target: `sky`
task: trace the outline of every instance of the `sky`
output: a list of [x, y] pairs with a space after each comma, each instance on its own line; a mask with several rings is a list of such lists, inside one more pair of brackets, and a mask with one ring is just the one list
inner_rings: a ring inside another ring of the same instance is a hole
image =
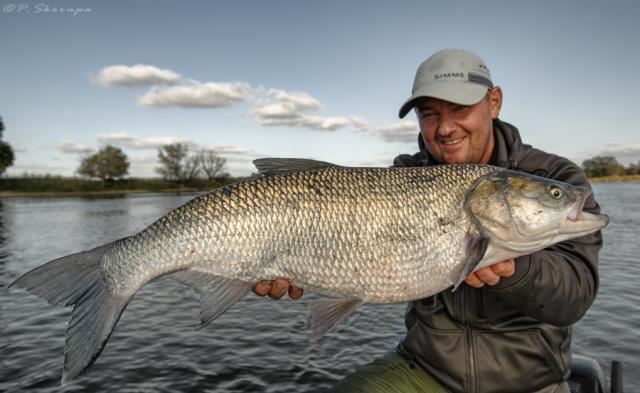
[[596, 155], [614, 155], [623, 164], [640, 161], [640, 128], [636, 120], [640, 101], [640, 1], [450, 1], [142, 1], [0, 1], [0, 113], [5, 125], [4, 139], [14, 147], [17, 159], [6, 175], [39, 174], [75, 175], [81, 158], [108, 144], [122, 148], [131, 161], [130, 176], [154, 178], [158, 149], [166, 143], [187, 142], [192, 150], [211, 149], [227, 159], [226, 171], [235, 177], [253, 173], [252, 159], [263, 157], [296, 157], [317, 159], [352, 166], [389, 166], [396, 154], [417, 152], [418, 126], [413, 112], [401, 121], [397, 110], [410, 95], [416, 69], [422, 61], [441, 48], [469, 49], [482, 57], [505, 95], [500, 118], [518, 127], [525, 143], [578, 162]]

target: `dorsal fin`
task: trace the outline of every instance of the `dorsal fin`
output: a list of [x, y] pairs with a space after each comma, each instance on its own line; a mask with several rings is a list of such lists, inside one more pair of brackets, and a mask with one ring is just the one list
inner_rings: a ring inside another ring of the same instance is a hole
[[261, 158], [253, 161], [259, 173], [263, 175], [280, 174], [288, 172], [324, 168], [331, 167], [336, 165], [326, 162], [308, 159], [292, 158]]

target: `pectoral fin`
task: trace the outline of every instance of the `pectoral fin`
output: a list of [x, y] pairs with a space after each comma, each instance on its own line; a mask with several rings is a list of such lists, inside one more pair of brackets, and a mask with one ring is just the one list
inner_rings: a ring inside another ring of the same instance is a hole
[[251, 289], [252, 283], [231, 279], [192, 269], [175, 272], [172, 277], [183, 283], [192, 287], [200, 296], [201, 309], [200, 310], [201, 328], [206, 326], [218, 317], [234, 304], [245, 296]]
[[326, 298], [310, 301], [311, 340], [316, 341], [327, 332], [333, 329], [336, 325], [342, 321], [359, 306], [364, 302], [362, 300], [354, 298]]
[[489, 238], [484, 236], [479, 233], [474, 231], [467, 234], [466, 239], [466, 257], [461, 269], [457, 269], [452, 272], [450, 277], [454, 286], [453, 291], [455, 291], [469, 275], [473, 272], [484, 256], [489, 243]]

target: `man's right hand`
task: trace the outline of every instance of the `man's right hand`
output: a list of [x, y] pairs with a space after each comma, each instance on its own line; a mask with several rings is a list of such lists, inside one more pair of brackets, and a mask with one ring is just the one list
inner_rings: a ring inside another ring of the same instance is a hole
[[492, 286], [497, 284], [502, 277], [511, 277], [515, 272], [515, 263], [514, 259], [503, 261], [495, 264], [478, 270], [470, 274], [465, 280], [467, 284], [475, 288], [482, 288], [485, 284]]
[[271, 281], [267, 280], [258, 282], [252, 289], [254, 293], [260, 296], [268, 296], [274, 299], [280, 299], [288, 292], [290, 298], [295, 300], [303, 296], [303, 289], [298, 287], [292, 286], [286, 278], [280, 278]]

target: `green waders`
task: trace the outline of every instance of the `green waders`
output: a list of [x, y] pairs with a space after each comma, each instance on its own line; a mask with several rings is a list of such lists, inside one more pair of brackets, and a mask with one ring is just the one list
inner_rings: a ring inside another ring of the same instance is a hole
[[370, 363], [359, 368], [353, 373], [347, 376], [331, 389], [328, 393], [354, 393], [358, 392], [365, 393], [448, 393], [436, 380], [410, 359], [411, 355], [405, 352], [400, 343], [397, 349]]

